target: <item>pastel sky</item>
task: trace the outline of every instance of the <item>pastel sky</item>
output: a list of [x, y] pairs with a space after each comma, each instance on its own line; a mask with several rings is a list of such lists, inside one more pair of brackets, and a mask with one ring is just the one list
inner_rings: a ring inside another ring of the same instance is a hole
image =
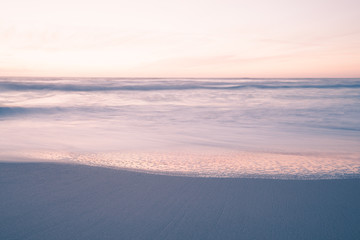
[[155, 0], [26, 0], [2, 0], [0, 4], [0, 76], [95, 76], [118, 77], [360, 77], [360, 0]]

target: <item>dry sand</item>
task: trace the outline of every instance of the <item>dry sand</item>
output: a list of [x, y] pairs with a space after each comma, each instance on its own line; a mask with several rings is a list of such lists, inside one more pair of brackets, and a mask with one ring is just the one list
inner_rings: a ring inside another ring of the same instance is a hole
[[281, 180], [259, 179], [199, 178], [164, 176], [87, 166], [49, 163], [4, 163], [0, 164], [0, 239], [87, 239], [262, 239], [318, 239], [360, 239], [360, 179], [326, 180]]

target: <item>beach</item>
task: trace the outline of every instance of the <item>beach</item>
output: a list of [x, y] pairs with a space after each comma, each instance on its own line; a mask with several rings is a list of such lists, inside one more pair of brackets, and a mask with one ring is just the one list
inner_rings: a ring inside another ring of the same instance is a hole
[[360, 179], [304, 180], [256, 179], [236, 178], [205, 178], [170, 176], [150, 174], [90, 166], [59, 163], [42, 163], [0, 162], [0, 239], [219, 239], [360, 239]]
[[360, 240], [360, 1], [281, 1], [269, 0], [219, 1], [164, 1], [142, 0], [129, 1], [71, 0], [54, 1], [36, 0], [2, 0], [0, 10], [0, 240]]
[[360, 108], [360, 78], [305, 79], [191, 78], [70, 78], [0, 77], [0, 234], [0, 240], [107, 239], [205, 239], [286, 240], [323, 239], [360, 240]]

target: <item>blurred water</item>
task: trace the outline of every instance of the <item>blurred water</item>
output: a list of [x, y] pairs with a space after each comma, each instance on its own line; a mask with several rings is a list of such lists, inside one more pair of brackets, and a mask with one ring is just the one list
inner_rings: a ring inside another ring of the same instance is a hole
[[63, 160], [95, 165], [125, 168], [170, 174], [229, 177], [252, 176], [311, 178], [326, 178], [360, 176], [360, 79], [152, 79], [78, 78], [6, 78], [2, 77], [0, 83], [0, 160], [23, 159], [45, 160], [54, 161]]

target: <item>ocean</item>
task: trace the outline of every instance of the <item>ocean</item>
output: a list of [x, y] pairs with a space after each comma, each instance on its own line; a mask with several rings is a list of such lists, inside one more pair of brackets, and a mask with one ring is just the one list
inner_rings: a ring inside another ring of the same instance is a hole
[[351, 178], [360, 176], [360, 79], [295, 79], [201, 78], [47, 78], [25, 77], [0, 77], [0, 161], [60, 161], [162, 174], [209, 177], [246, 177], [292, 179], [312, 179]]

